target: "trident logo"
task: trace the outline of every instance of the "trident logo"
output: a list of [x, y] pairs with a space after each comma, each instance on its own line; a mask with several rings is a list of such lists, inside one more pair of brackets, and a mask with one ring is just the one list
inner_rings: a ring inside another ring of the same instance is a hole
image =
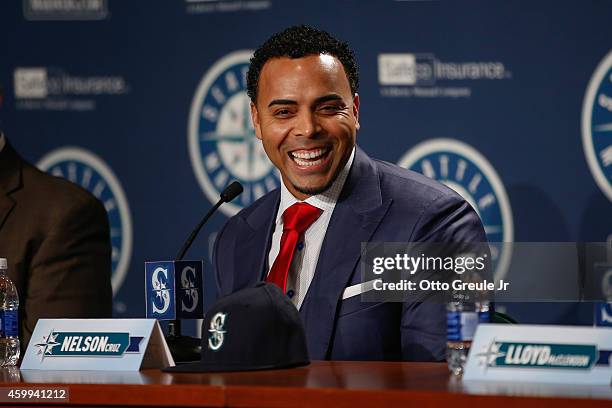
[[[157, 267], [154, 271], [152, 275], [152, 284], [155, 295], [153, 299], [153, 314], [163, 314], [167, 311], [169, 307], [171, 302], [170, 297], [170, 290], [167, 286], [168, 270], [161, 267]], [[162, 302], [161, 308], [157, 306], [157, 299]], [[160, 277], [163, 276], [163, 279]]]
[[211, 320], [209, 332], [211, 333], [208, 341], [208, 345], [211, 350], [216, 351], [220, 349], [223, 344], [224, 340], [224, 335], [227, 331], [223, 330], [225, 321], [227, 314], [219, 312], [220, 313], [215, 314]]
[[[199, 297], [195, 282], [195, 274], [196, 270], [192, 266], [188, 266], [183, 269], [181, 276], [181, 288], [184, 292], [185, 295], [181, 301], [181, 305], [182, 311], [191, 312], [195, 310], [198, 305]], [[191, 300], [191, 306], [187, 306], [185, 302], [186, 297]]]

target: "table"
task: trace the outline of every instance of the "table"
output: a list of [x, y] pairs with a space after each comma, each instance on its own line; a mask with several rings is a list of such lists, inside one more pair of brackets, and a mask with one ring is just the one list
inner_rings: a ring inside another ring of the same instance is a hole
[[366, 406], [385, 407], [402, 406], [425, 407], [442, 406], [454, 408], [465, 407], [484, 407], [491, 408], [514, 407], [526, 408], [531, 407], [612, 407], [612, 388], [605, 386], [567, 386], [525, 383], [465, 383], [450, 375], [444, 363], [367, 362], [347, 362], [317, 361], [308, 366], [293, 369], [250, 372], [205, 374], [165, 373], [158, 370], [144, 370], [136, 373], [120, 372], [47, 372], [30, 370], [12, 374], [14, 378], [7, 377], [6, 372], [0, 387], [69, 387], [69, 404], [101, 406], [191, 406], [278, 407], [283, 406], [352, 407]]

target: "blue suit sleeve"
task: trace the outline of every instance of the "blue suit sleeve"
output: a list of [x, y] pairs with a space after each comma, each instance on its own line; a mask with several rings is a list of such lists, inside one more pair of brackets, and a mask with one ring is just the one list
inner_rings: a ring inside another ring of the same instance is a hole
[[216, 287], [216, 297], [218, 298], [230, 293], [231, 289], [228, 284], [226, 277], [223, 273], [223, 267], [221, 263], [224, 257], [225, 249], [224, 243], [223, 241], [225, 232], [231, 220], [228, 220], [219, 232], [216, 238], [213, 248], [212, 261], [213, 271]]
[[[439, 197], [425, 208], [412, 233], [411, 242], [487, 242], [486, 235], [479, 217], [470, 204], [457, 195], [453, 194], [447, 194]], [[404, 360], [417, 361], [444, 361], [446, 346], [446, 321], [445, 304], [434, 301], [412, 302], [403, 304], [401, 328], [402, 356]]]

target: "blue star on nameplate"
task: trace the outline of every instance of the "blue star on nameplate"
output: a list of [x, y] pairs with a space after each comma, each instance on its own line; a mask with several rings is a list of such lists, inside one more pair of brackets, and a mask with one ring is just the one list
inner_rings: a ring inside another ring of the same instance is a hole
[[496, 341], [492, 341], [484, 352], [475, 354], [480, 360], [480, 364], [486, 370], [487, 367], [496, 365], [496, 362], [499, 357], [503, 357], [507, 354], [504, 352], [500, 352], [500, 345]]
[[35, 344], [39, 349], [37, 354], [41, 355], [41, 360], [47, 355], [53, 355], [53, 348], [61, 344], [62, 343], [56, 342], [58, 334], [52, 330], [48, 336], [43, 336], [43, 342]]

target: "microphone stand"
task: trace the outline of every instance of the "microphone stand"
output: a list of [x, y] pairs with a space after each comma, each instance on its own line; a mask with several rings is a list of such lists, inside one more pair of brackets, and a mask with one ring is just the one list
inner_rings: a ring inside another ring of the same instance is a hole
[[201, 340], [194, 337], [181, 335], [181, 321], [177, 319], [169, 322], [168, 327], [168, 334], [165, 338], [171, 353], [176, 363], [183, 363], [199, 361], [201, 356]]
[[[201, 340], [197, 338], [189, 336], [183, 336], [181, 333], [181, 321], [177, 319], [169, 321], [168, 328], [168, 334], [165, 338], [171, 353], [175, 361], [183, 363], [196, 361], [200, 360], [201, 354]], [[233, 182], [222, 192], [218, 201], [208, 212], [192, 232], [174, 259], [178, 261], [182, 260], [196, 237], [203, 226], [213, 214], [223, 203], [231, 201], [243, 191], [242, 186], [237, 182]]]

